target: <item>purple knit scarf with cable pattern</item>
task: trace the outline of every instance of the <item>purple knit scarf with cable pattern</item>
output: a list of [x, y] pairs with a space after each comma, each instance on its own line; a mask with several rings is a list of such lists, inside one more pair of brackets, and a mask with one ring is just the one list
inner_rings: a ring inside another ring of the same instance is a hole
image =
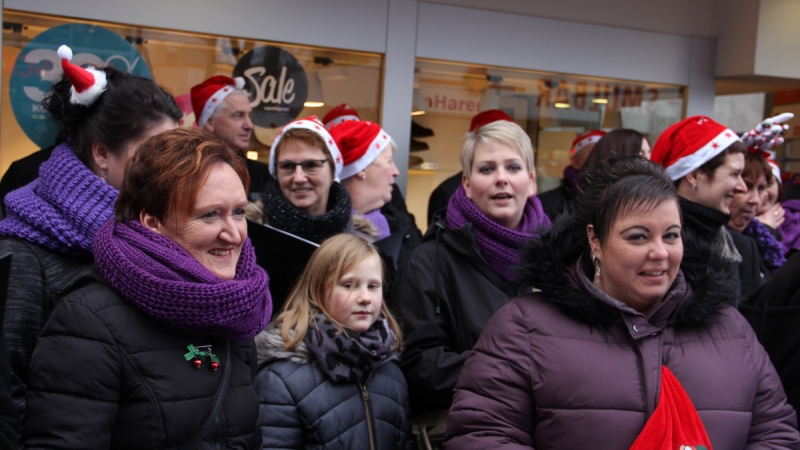
[[194, 259], [188, 252], [171, 240], [150, 230], [137, 221], [117, 222], [110, 220], [95, 234], [93, 247], [97, 268], [111, 286], [143, 312], [150, 316], [187, 331], [233, 339], [250, 339], [264, 329], [271, 316], [272, 304], [268, 286], [268, 275], [256, 263], [254, 250], [248, 238], [243, 244], [233, 280], [223, 281]]
[[0, 235], [15, 237], [70, 256], [86, 256], [91, 254], [92, 241], [98, 228], [113, 215], [113, 207], [119, 192], [92, 172], [76, 155], [69, 142], [58, 145], [53, 151], [50, 158], [40, 166], [38, 178], [29, 184], [10, 193], [5, 198], [7, 218], [0, 222]]
[[452, 228], [460, 228], [471, 222], [473, 226], [477, 243], [483, 257], [491, 268], [506, 281], [511, 282], [517, 277], [511, 268], [519, 263], [520, 251], [525, 241], [533, 237], [536, 230], [541, 227], [549, 227], [552, 223], [543, 210], [539, 200], [536, 196], [528, 197], [519, 227], [515, 230], [507, 228], [493, 221], [480, 211], [466, 195], [464, 189], [461, 185], [450, 199], [446, 213], [446, 220]]

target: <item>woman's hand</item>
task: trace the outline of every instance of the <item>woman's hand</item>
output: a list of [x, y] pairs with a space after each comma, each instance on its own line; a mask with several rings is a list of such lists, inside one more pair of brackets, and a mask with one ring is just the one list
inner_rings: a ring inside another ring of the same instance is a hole
[[784, 222], [785, 218], [785, 211], [780, 204], [781, 203], [777, 203], [771, 207], [763, 213], [755, 217], [760, 221], [760, 222], [773, 228], [776, 229]]

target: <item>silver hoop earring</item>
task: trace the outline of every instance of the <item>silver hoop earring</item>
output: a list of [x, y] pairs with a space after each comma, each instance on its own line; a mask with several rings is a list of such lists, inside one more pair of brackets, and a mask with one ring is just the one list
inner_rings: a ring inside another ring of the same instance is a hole
[[101, 173], [100, 176], [103, 181], [107, 181], [105, 180], [107, 179], [105, 171], [101, 169]]
[[693, 184], [695, 185], [692, 185], [692, 191], [696, 191], [697, 187], [697, 184]]
[[363, 180], [366, 180], [366, 174], [362, 174], [360, 178]]

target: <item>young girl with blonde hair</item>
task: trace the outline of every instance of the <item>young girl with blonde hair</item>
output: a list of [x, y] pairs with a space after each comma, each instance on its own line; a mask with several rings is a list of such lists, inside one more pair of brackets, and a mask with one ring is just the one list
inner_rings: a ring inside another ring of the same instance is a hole
[[352, 448], [413, 449], [407, 387], [404, 377], [394, 361], [399, 354], [402, 337], [398, 324], [383, 302], [383, 265], [376, 249], [361, 238], [346, 233], [329, 238], [316, 250], [287, 300], [282, 312], [270, 326], [256, 337], [260, 367], [256, 387], [260, 400], [259, 424], [262, 430], [263, 448], [302, 448], [347, 449]]

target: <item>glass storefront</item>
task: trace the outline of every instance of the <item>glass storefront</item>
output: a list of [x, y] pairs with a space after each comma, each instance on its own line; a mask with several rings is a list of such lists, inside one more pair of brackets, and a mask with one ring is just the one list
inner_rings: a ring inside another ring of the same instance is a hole
[[0, 176], [6, 171], [10, 163], [52, 143], [56, 134], [39, 103], [53, 81], [61, 77], [61, 67], [55, 50], [63, 43], [73, 48], [75, 63], [110, 64], [121, 70], [152, 78], [175, 97], [184, 112], [182, 126], [192, 126], [195, 121], [189, 94], [191, 87], [214, 75], [242, 75], [247, 81], [245, 88], [250, 94], [256, 128], [248, 157], [268, 162], [268, 149], [283, 122], [311, 115], [321, 116], [339, 103], [348, 103], [366, 120], [378, 121], [380, 112], [383, 55], [251, 40], [227, 36], [216, 36], [62, 18], [4, 10], [3, 34], [2, 109], [0, 113]]
[[530, 136], [536, 152], [537, 180], [540, 193], [556, 187], [569, 160], [571, 143], [577, 135], [591, 129], [632, 128], [645, 134], [652, 144], [664, 129], [684, 116], [684, 88], [679, 86], [568, 75], [418, 59], [416, 65], [413, 120], [417, 126], [413, 127], [407, 200], [410, 211], [415, 215], [419, 227], [424, 230], [426, 226], [427, 202], [431, 192], [439, 183], [460, 171], [459, 153], [473, 115], [488, 109], [500, 109], [509, 114]]

